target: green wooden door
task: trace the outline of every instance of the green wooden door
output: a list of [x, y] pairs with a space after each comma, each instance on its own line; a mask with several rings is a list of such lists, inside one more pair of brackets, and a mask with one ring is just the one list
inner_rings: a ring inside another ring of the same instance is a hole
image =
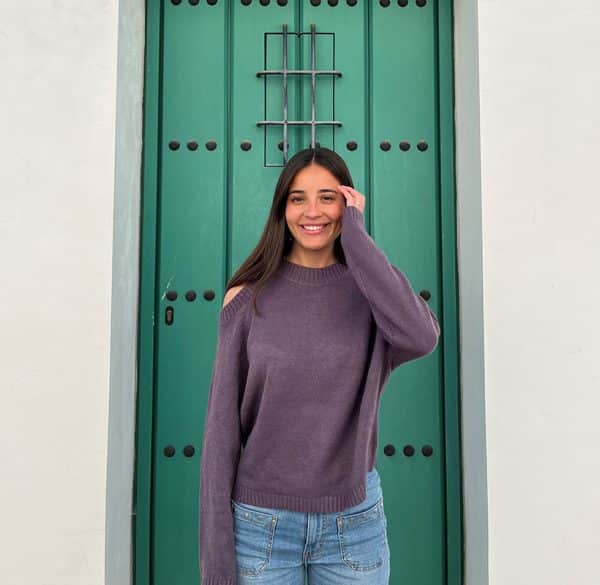
[[336, 150], [347, 162], [358, 190], [367, 196], [366, 225], [393, 264], [401, 268], [440, 318], [443, 336], [434, 354], [399, 368], [391, 376], [381, 401], [377, 465], [382, 477], [392, 558], [391, 584], [432, 585], [461, 583], [461, 531], [459, 427], [457, 379], [456, 304], [452, 121], [451, 18], [450, 1], [294, 1], [152, 0], [147, 3], [144, 159], [135, 530], [135, 585], [190, 585], [199, 583], [197, 549], [199, 471], [204, 421], [219, 313], [227, 279], [255, 246], [263, 227], [276, 181], [284, 162], [296, 151], [316, 143]]

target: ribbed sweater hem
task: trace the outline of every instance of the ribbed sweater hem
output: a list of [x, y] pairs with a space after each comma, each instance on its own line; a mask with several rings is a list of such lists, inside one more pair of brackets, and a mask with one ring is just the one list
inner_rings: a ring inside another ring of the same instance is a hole
[[342, 494], [330, 496], [305, 497], [282, 494], [275, 494], [257, 490], [239, 484], [235, 484], [232, 494], [234, 500], [252, 505], [271, 508], [283, 508], [302, 512], [321, 513], [331, 513], [355, 506], [366, 499], [366, 485], [364, 479], [350, 490]]
[[236, 578], [221, 577], [219, 576], [201, 575], [201, 585], [236, 585]]

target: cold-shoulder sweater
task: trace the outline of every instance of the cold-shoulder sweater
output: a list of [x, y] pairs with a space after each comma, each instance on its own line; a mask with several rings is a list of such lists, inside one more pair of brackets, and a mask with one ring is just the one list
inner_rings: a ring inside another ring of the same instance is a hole
[[343, 212], [341, 239], [347, 265], [337, 262], [322, 268], [305, 267], [282, 259], [278, 270], [256, 297], [260, 316], [254, 313], [251, 301], [253, 283], [249, 283], [220, 311], [216, 351], [209, 390], [201, 459], [199, 517], [199, 558], [202, 585], [236, 585], [236, 557], [231, 499], [254, 505], [307, 512], [332, 513], [358, 504], [366, 498], [365, 476], [376, 464], [378, 409], [381, 392], [392, 370], [402, 364], [429, 354], [436, 348], [440, 331], [438, 320], [424, 299], [413, 291], [405, 275], [391, 263], [366, 231], [362, 212], [356, 206], [347, 206]]

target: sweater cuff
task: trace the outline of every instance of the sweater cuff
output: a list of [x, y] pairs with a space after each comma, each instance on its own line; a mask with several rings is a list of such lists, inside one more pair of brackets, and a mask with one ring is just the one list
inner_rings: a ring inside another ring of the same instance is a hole
[[359, 208], [355, 206], [349, 206], [347, 205], [344, 210], [344, 217], [348, 216], [353, 221], [358, 222], [364, 226], [364, 216], [363, 212], [361, 212]]

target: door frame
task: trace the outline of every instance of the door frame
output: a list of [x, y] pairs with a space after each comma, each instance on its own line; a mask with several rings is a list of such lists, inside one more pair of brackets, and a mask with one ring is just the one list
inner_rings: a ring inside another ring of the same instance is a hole
[[[146, 2], [143, 104], [143, 129], [142, 182], [139, 277], [137, 396], [135, 428], [135, 459], [132, 519], [133, 582], [137, 585], [151, 585], [150, 553], [152, 532], [151, 519], [151, 506], [154, 364], [155, 295], [156, 287], [156, 224], [159, 151], [158, 121], [159, 117], [161, 14], [162, 1], [150, 0]], [[446, 572], [448, 585], [461, 585], [464, 571], [462, 476], [461, 452], [460, 347], [457, 254], [461, 252], [457, 242], [457, 208], [455, 180], [455, 131], [454, 50], [453, 8], [451, 0], [439, 0], [437, 50], [439, 76], [437, 86], [443, 99], [439, 99], [440, 197], [440, 221], [442, 272], [442, 360], [443, 364], [445, 463], [450, 472], [445, 474], [447, 495]], [[482, 280], [481, 265], [478, 272], [471, 275], [477, 283]], [[472, 36], [472, 21], [464, 24]], [[475, 533], [480, 533], [483, 526], [479, 523]], [[475, 0], [469, 0], [469, 4], [476, 6]], [[476, 20], [476, 7], [472, 12]]]

